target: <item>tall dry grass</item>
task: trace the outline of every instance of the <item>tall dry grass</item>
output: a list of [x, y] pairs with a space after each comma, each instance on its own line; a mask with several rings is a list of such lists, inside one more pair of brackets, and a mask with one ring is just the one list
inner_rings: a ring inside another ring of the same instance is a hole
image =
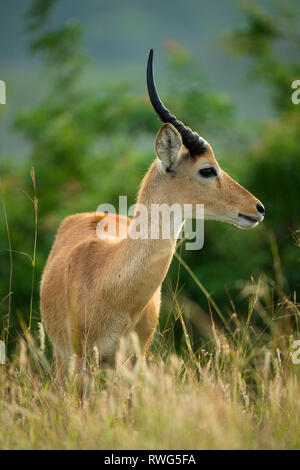
[[[39, 341], [35, 340], [27, 329], [19, 343], [17, 353], [5, 366], [1, 366], [0, 403], [0, 449], [267, 449], [296, 449], [300, 447], [300, 394], [299, 379], [300, 365], [294, 365], [291, 360], [291, 323], [299, 312], [296, 304], [286, 299], [286, 305], [280, 305], [271, 322], [268, 340], [251, 326], [251, 317], [258, 309], [263, 317], [264, 307], [258, 292], [252, 296], [247, 323], [239, 322], [236, 318], [232, 336], [224, 330], [218, 331], [212, 322], [212, 340], [196, 354], [190, 349], [187, 338], [186, 355], [181, 358], [172, 353], [163, 358], [157, 353], [150, 354], [146, 362], [141, 359], [137, 339], [131, 337], [131, 345], [136, 351], [136, 363], [127, 360], [127, 345], [123, 342], [118, 357], [118, 367], [116, 371], [103, 372], [98, 369], [96, 361], [91, 362], [90, 392], [87, 400], [82, 404], [79, 399], [76, 381], [70, 379], [65, 390], [55, 383], [53, 366], [47, 359], [44, 352], [44, 330], [40, 328]], [[182, 315], [176, 304], [176, 315]]]

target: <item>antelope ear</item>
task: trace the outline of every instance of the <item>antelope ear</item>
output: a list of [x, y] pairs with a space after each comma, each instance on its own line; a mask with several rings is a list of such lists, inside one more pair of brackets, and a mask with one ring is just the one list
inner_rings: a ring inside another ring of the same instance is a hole
[[180, 154], [182, 144], [182, 140], [181, 136], [175, 127], [171, 123], [166, 123], [159, 130], [157, 135], [155, 144], [156, 154], [161, 163], [164, 170], [168, 172], [174, 171], [178, 162]]

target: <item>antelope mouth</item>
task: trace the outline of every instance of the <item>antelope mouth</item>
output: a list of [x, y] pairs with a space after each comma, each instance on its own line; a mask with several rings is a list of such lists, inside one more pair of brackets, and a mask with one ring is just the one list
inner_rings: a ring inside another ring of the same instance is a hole
[[246, 228], [247, 227], [251, 228], [255, 226], [264, 219], [262, 218], [264, 217], [250, 216], [242, 213], [238, 213], [239, 225]]
[[258, 217], [250, 216], [240, 213], [238, 213], [238, 215], [239, 217], [248, 221], [252, 223], [256, 223], [260, 221], [260, 218]]

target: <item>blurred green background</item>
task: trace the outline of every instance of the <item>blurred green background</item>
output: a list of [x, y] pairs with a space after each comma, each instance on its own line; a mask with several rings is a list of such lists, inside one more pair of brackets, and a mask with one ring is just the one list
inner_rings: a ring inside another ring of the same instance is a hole
[[[206, 2], [201, 0], [150, 2], [134, 0], [130, 2], [93, 0], [39, 0], [18, 2], [13, 0], [1, 6], [0, 33], [0, 78], [7, 83], [7, 105], [0, 105], [0, 167], [1, 189], [0, 222], [0, 332], [6, 337], [7, 319], [10, 314], [9, 344], [12, 351], [23, 320], [35, 329], [39, 320], [39, 281], [59, 223], [68, 214], [83, 211], [93, 211], [103, 202], [117, 204], [119, 195], [129, 195], [129, 205], [134, 203], [138, 185], [154, 157], [154, 139], [160, 123], [150, 105], [146, 91], [145, 71], [149, 48], [154, 47], [156, 79], [160, 93], [171, 112], [210, 141], [221, 166], [264, 203], [266, 210], [265, 222], [253, 231], [240, 230], [232, 226], [214, 222], [205, 223], [205, 247], [198, 252], [182, 250], [182, 257], [230, 321], [233, 312], [242, 318], [247, 316], [249, 293], [259, 282], [271, 294], [263, 298], [271, 319], [275, 302], [280, 301], [282, 293], [296, 300], [299, 287], [299, 255], [295, 240], [300, 225], [299, 200], [300, 150], [299, 145], [300, 107], [291, 102], [293, 80], [300, 79], [300, 5], [295, 1]], [[168, 313], [174, 291], [180, 300], [195, 350], [203, 343], [209, 319], [207, 299], [188, 272], [174, 260], [164, 285], [164, 297], [161, 315], [161, 330], [167, 327], [166, 320], [172, 324], [172, 340], [179, 353], [184, 339], [179, 319]], [[258, 314], [254, 321], [259, 329], [262, 321]], [[36, 257], [34, 236], [37, 232]], [[34, 184], [38, 201], [36, 208]]]

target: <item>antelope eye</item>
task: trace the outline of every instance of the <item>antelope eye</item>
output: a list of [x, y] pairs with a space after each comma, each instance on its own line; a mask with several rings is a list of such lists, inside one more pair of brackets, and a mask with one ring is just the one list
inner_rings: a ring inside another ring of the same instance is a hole
[[217, 173], [215, 168], [213, 167], [208, 167], [199, 170], [199, 174], [203, 177], [208, 178], [212, 177], [217, 176]]

